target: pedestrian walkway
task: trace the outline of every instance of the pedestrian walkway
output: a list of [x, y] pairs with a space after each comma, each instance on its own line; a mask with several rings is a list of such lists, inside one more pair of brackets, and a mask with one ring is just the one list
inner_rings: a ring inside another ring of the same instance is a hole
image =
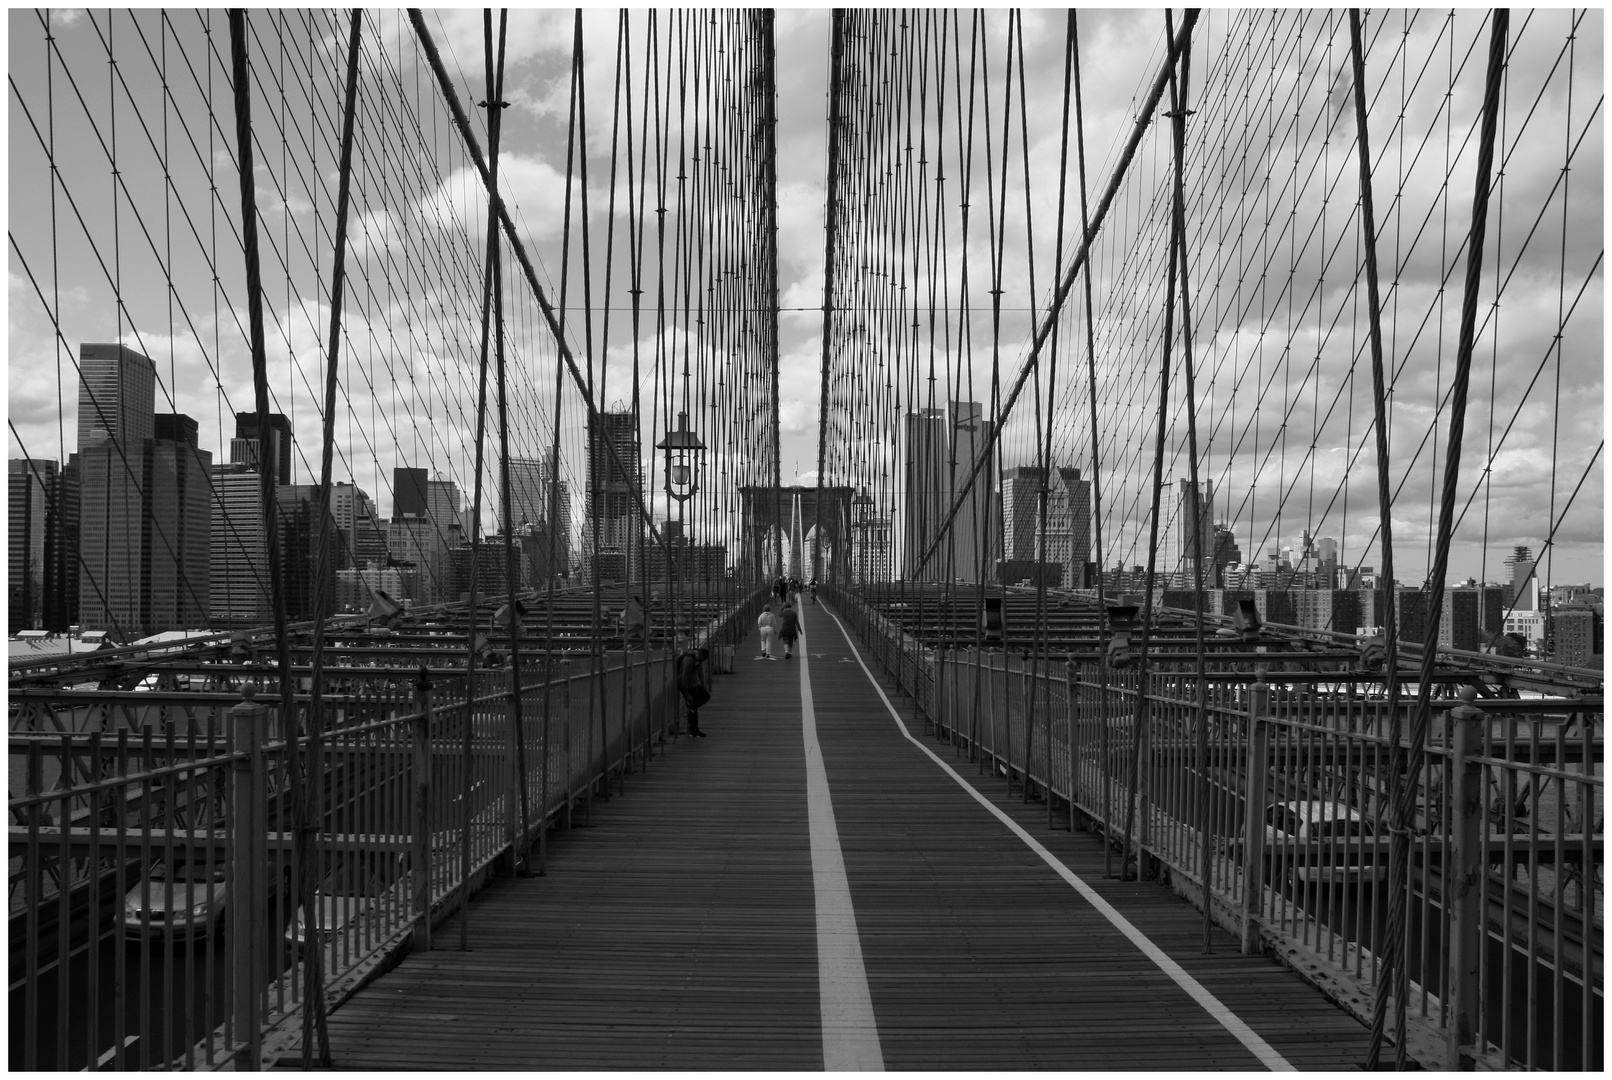
[[335, 1065], [363, 1069], [1192, 1069], [1344, 1069], [1363, 1061], [1368, 1033], [1294, 973], [1266, 958], [1242, 956], [1231, 936], [1215, 930], [1213, 954], [1202, 954], [1202, 916], [1161, 885], [1104, 879], [1101, 843], [1090, 835], [1046, 828], [1046, 812], [912, 726], [910, 705], [895, 701], [888, 681], [871, 677], [827, 606], [804, 605], [805, 633], [795, 660], [754, 661], [755, 639], [740, 645], [734, 675], [719, 676], [700, 721], [710, 738], [679, 740], [628, 781], [625, 795], [593, 802], [592, 821], [551, 837], [546, 877], [497, 880], [470, 905], [470, 952], [459, 952], [457, 921], [439, 927], [431, 952], [413, 954], [330, 1016]]

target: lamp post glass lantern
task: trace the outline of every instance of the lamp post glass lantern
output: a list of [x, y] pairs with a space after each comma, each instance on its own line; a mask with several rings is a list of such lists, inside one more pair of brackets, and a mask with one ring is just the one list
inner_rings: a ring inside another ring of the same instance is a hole
[[[684, 524], [684, 505], [698, 490], [699, 472], [705, 445], [696, 434], [688, 429], [686, 411], [680, 411], [676, 430], [668, 431], [656, 448], [665, 454], [665, 490], [668, 496], [678, 504], [678, 536], [668, 550], [668, 583], [675, 591], [678, 576], [674, 565], [681, 549], [685, 559], [690, 547]], [[688, 609], [686, 626], [693, 626], [693, 594], [687, 591]], [[676, 614], [672, 632], [676, 635]], [[677, 605], [675, 599], [672, 606], [675, 613]]]
[[697, 493], [699, 468], [705, 445], [694, 432], [687, 429], [687, 412], [679, 412], [677, 430], [669, 431], [656, 448], [665, 454], [666, 493], [681, 504]]

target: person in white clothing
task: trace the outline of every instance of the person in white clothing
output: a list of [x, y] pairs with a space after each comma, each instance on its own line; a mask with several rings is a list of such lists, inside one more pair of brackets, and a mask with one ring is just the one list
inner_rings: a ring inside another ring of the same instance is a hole
[[760, 636], [761, 652], [754, 659], [773, 659], [772, 644], [776, 636], [775, 617], [769, 604], [763, 610], [758, 618], [757, 625]]

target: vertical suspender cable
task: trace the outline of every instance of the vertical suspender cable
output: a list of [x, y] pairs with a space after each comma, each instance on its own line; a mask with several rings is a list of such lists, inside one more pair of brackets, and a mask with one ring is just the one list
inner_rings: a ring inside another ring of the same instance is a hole
[[[479, 629], [480, 539], [485, 466], [484, 462], [488, 361], [494, 268], [498, 258], [497, 232], [490, 208], [482, 290], [478, 391], [476, 414], [475, 456], [471, 521], [471, 549], [466, 648], [466, 706], [462, 753], [465, 788], [460, 797], [461, 811], [460, 950], [468, 949], [468, 906], [470, 882], [470, 841], [473, 816], [472, 798], [473, 738], [477, 705], [477, 662], [487, 643]], [[491, 178], [488, 183], [491, 198], [496, 198], [496, 129], [490, 126]], [[498, 100], [489, 63], [487, 76], [490, 100]], [[484, 9], [484, 35], [490, 41], [491, 9]]]
[[[323, 778], [323, 668], [326, 633], [334, 602], [330, 592], [335, 572], [336, 556], [331, 500], [336, 405], [345, 277], [346, 244], [358, 70], [362, 25], [362, 9], [351, 11], [339, 170], [327, 367], [322, 416], [321, 463], [318, 497], [319, 534], [315, 554], [314, 619], [310, 664], [309, 741], [309, 773]], [[297, 846], [293, 867], [301, 876], [297, 895], [309, 929], [309, 940], [320, 940], [321, 918], [315, 899], [318, 830], [323, 820], [323, 783], [309, 784], [303, 806], [298, 807]], [[314, 1037], [317, 1031], [320, 1066], [327, 1069], [331, 1062], [323, 995], [323, 949], [306, 949], [302, 1051], [302, 1068], [311, 1069]]]
[[[509, 471], [509, 424], [507, 402], [505, 339], [503, 322], [502, 263], [491, 241], [491, 297], [496, 363], [501, 476], [502, 525], [510, 641], [510, 722], [513, 728], [515, 756], [514, 766], [519, 818], [513, 855], [517, 875], [528, 876], [527, 835], [530, 822], [519, 644], [522, 626], [513, 543], [512, 496]], [[502, 112], [509, 104], [502, 99], [508, 9], [501, 9], [496, 69], [493, 65], [489, 8], [484, 13], [486, 64], [491, 97], [485, 102], [489, 115], [489, 155], [492, 183], [491, 200], [497, 200], [497, 161]], [[496, 236], [492, 212], [488, 212], [489, 236]]]
[[[1097, 642], [1098, 682], [1102, 695], [1099, 713], [1105, 748], [1108, 725], [1106, 704], [1110, 673], [1104, 639], [1107, 626], [1107, 607], [1103, 573], [1104, 555], [1102, 526], [1101, 465], [1095, 360], [1094, 310], [1090, 263], [1088, 258], [1083, 273], [1087, 355], [1088, 397], [1090, 409], [1092, 520], [1093, 555], [1097, 566], [1096, 585], [1099, 617]], [[1077, 155], [1082, 225], [1082, 244], [1089, 248], [1092, 237], [1092, 227], [1088, 213], [1084, 144], [1083, 104], [1079, 54], [1078, 16], [1072, 7], [1068, 14], [1070, 42], [1069, 47], [1073, 62]], [[1102, 775], [1104, 787], [1101, 819], [1105, 830], [1105, 877], [1112, 874], [1111, 771], [1105, 754]]]
[[[1438, 617], [1442, 610], [1452, 533], [1482, 266], [1499, 99], [1509, 26], [1509, 8], [1491, 10], [1491, 37], [1478, 150], [1478, 157], [1454, 377], [1450, 393], [1450, 419], [1433, 565], [1428, 583], [1428, 631], [1421, 657], [1418, 688], [1409, 737], [1407, 778], [1397, 797], [1391, 847], [1391, 866], [1397, 865], [1403, 875], [1408, 867], [1409, 839], [1405, 824], [1413, 815], [1417, 798], [1417, 779], [1422, 771], [1431, 705], [1432, 679], [1437, 660]], [[1388, 948], [1396, 968], [1396, 984], [1407, 979], [1405, 956], [1398, 951], [1405, 948], [1405, 890], [1395, 888], [1391, 899]], [[1396, 1063], [1402, 1068], [1405, 1047], [1402, 1033], [1396, 1043]], [[1395, 1019], [1407, 995], [1399, 992]]]
[[[1133, 719], [1131, 762], [1121, 874], [1125, 873], [1129, 862], [1131, 837], [1137, 811], [1147, 705], [1148, 651], [1159, 535], [1165, 438], [1168, 416], [1170, 355], [1174, 329], [1174, 297], [1176, 284], [1178, 239], [1176, 231], [1180, 223], [1172, 218], [1159, 388], [1159, 404], [1155, 445], [1153, 491], [1139, 648], [1136, 659], [1136, 686]], [[1180, 42], [1167, 32], [1169, 51], [1161, 78], [1174, 86], [1175, 68], [1188, 41], [1196, 12], [1188, 8]], [[1138, 843], [1137, 879], [1144, 877], [1145, 857]]]
[[[1179, 269], [1183, 371], [1185, 379], [1184, 398], [1187, 420], [1190, 497], [1188, 525], [1193, 539], [1194, 580], [1195, 686], [1196, 737], [1195, 745], [1197, 793], [1196, 816], [1200, 839], [1200, 868], [1203, 893], [1203, 950], [1206, 955], [1212, 951], [1212, 905], [1207, 899], [1211, 885], [1209, 807], [1207, 682], [1204, 627], [1205, 607], [1201, 494], [1199, 474], [1189, 270], [1187, 256], [1184, 180], [1185, 124], [1188, 114], [1191, 43], [1189, 38], [1181, 50], [1179, 94], [1172, 76], [1171, 85], [1174, 154], [1173, 171], [1173, 233]], [[1166, 21], [1168, 29], [1174, 20], [1167, 8]]]
[[[1389, 895], [1398, 898], [1404, 889], [1408, 836], [1403, 849], [1398, 842], [1405, 826], [1398, 816], [1398, 797], [1404, 766], [1399, 698], [1398, 641], [1395, 596], [1385, 382], [1375, 219], [1360, 9], [1351, 9], [1349, 14], [1360, 181], [1361, 223], [1366, 264], [1369, 340], [1372, 359], [1375, 446], [1376, 450], [1382, 572], [1377, 608], [1384, 631], [1390, 759], [1386, 805], [1391, 816]], [[1404, 965], [1397, 964], [1397, 952], [1391, 947], [1380, 950], [1381, 966], [1373, 1008], [1366, 1068], [1376, 1068], [1381, 1050], [1390, 983]], [[1403, 1044], [1405, 986], [1399, 983], [1393, 995], [1396, 1001], [1396, 1044]]]
[[[833, 346], [834, 272], [836, 253], [836, 234], [840, 217], [838, 203], [839, 141], [844, 53], [844, 10], [836, 8], [832, 13], [827, 144], [822, 345], [817, 470], [817, 502], [820, 517], [822, 507], [829, 407], [829, 391]], [[820, 557], [821, 533], [811, 569], [814, 580], [821, 575]]]
[[[258, 430], [263, 441], [259, 457], [264, 526], [276, 639], [277, 680], [279, 688], [281, 720], [286, 739], [294, 746], [298, 740], [295, 685], [292, 680], [276, 506], [275, 475], [267, 448], [270, 412], [264, 339], [261, 271], [259, 259], [250, 106], [251, 93], [245, 9], [230, 9], [228, 15], [230, 33], [238, 166], [240, 188], [242, 242], [245, 267], [254, 391]], [[303, 805], [300, 754], [288, 753], [289, 796], [298, 813]], [[257, 986], [261, 957], [255, 952], [250, 957], [236, 957], [236, 964], [249, 966], [249, 983]], [[258, 1046], [258, 1033], [237, 1033], [237, 1037]]]

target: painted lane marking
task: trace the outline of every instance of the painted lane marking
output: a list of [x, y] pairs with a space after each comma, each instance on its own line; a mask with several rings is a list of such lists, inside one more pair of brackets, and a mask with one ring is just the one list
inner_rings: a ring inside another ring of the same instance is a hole
[[924, 753], [1027, 845], [1167, 975], [1272, 1071], [1297, 1071], [1293, 1066], [1230, 1009], [1221, 1002], [1082, 879], [919, 739], [912, 735], [865, 663], [840, 620], [830, 612], [854, 656], [905, 738]]
[[807, 654], [803, 649], [799, 655], [803, 737], [806, 765], [809, 833], [815, 899], [822, 1039], [825, 1071], [883, 1071], [884, 1064], [849, 887], [816, 725]]

